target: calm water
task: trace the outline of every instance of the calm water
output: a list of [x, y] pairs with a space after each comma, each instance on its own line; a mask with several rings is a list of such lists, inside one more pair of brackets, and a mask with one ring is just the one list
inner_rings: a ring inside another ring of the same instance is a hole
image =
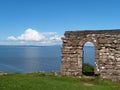
[[84, 49], [84, 57], [83, 58], [85, 63], [89, 63], [93, 65], [94, 65], [95, 57], [95, 47], [93, 46], [84, 46], [83, 51]]
[[[25, 46], [0, 46], [0, 71], [9, 72], [20, 72], [24, 73], [29, 72], [44, 71], [48, 72], [49, 71], [58, 71], [60, 70], [61, 62], [61, 47], [59, 46], [45, 46], [41, 47]], [[83, 61], [88, 62], [92, 63], [94, 58], [94, 57], [91, 52], [93, 52], [93, 48], [91, 47], [86, 47], [84, 52], [85, 52], [85, 56], [84, 58], [85, 60]], [[87, 54], [88, 53], [90, 54]]]

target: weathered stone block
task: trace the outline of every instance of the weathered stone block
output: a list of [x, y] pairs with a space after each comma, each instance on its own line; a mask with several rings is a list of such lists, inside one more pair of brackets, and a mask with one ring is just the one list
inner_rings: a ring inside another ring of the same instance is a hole
[[115, 61], [119, 61], [120, 63], [120, 57], [115, 59], [117, 60]]

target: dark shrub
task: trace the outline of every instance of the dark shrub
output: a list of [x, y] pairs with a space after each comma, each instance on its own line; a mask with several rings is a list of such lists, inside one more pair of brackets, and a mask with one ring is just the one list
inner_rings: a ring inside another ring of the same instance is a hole
[[83, 74], [88, 75], [93, 75], [94, 73], [94, 66], [88, 63], [84, 63], [83, 66]]

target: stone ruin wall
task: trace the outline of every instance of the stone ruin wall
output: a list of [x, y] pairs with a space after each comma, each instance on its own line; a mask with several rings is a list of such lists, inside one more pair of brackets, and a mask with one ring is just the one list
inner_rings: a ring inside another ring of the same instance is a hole
[[97, 31], [66, 31], [63, 38], [62, 39], [63, 43], [62, 48], [62, 62], [61, 71], [62, 75], [73, 76], [80, 76], [82, 75], [82, 71], [83, 55], [83, 47], [86, 42], [89, 41], [93, 43], [95, 47], [95, 69], [94, 73], [97, 74], [99, 74], [102, 79], [109, 79], [113, 81], [117, 81], [120, 82], [120, 30], [99, 30]]

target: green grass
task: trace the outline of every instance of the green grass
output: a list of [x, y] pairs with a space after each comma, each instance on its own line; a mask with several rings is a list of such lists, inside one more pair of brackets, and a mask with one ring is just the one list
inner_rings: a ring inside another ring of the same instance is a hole
[[[52, 73], [31, 73], [27, 74], [11, 73], [10, 75], [10, 73], [7, 75], [0, 76], [0, 90], [120, 90], [120, 83], [111, 82], [111, 81], [102, 80], [97, 77], [91, 78], [78, 78], [62, 76], [54, 76], [54, 74]], [[84, 84], [88, 83], [86, 84], [92, 84], [91, 86], [87, 85]]]

